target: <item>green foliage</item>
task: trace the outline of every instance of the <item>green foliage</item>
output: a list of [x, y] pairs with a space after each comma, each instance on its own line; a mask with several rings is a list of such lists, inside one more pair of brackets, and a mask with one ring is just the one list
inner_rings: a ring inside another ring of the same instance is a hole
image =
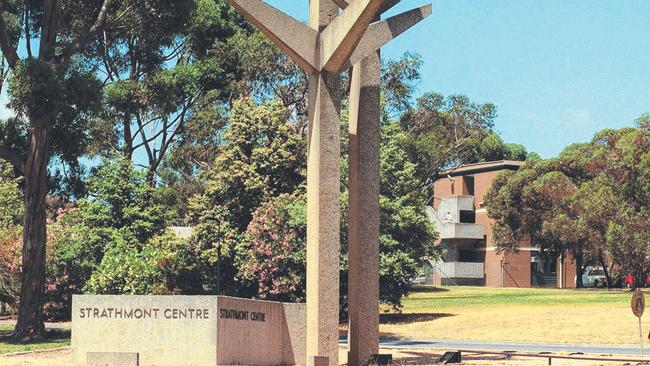
[[415, 162], [409, 160], [405, 146], [408, 142], [407, 132], [402, 131], [397, 123], [390, 123], [382, 126], [382, 141], [380, 155], [380, 300], [396, 308], [401, 306], [401, 300], [411, 289], [410, 279], [417, 277], [421, 268], [422, 260], [426, 258], [432, 258], [437, 255], [434, 244], [436, 235], [433, 225], [424, 213], [427, 196], [425, 191], [416, 189], [418, 182], [416, 176], [417, 167]]
[[[108, 86], [107, 113], [104, 120], [104, 128], [112, 130], [112, 138], [105, 140], [104, 148], [117, 148], [130, 161], [138, 150], [146, 153], [148, 174], [150, 185], [158, 185], [157, 178], [162, 166], [166, 164], [164, 173], [168, 176], [178, 170], [183, 173], [196, 167], [195, 159], [166, 159], [173, 147], [183, 151], [179, 155], [185, 155], [190, 149], [186, 147], [194, 141], [194, 132], [214, 131], [212, 121], [199, 125], [195, 121], [192, 128], [185, 127], [197, 119], [204, 121], [204, 111], [222, 106], [238, 95], [237, 81], [242, 79], [241, 66], [237, 59], [229, 58], [230, 39], [240, 32], [250, 33], [250, 28], [230, 5], [224, 0], [186, 0], [180, 1], [158, 0], [134, 5], [138, 10], [129, 14], [124, 21], [127, 25], [107, 38], [103, 47], [107, 50], [92, 61], [101, 63], [100, 70], [107, 75]], [[175, 184], [177, 180], [171, 179], [165, 184]]]
[[251, 295], [248, 291], [249, 284], [238, 276], [239, 268], [241, 264], [240, 246], [243, 241], [243, 234], [229, 218], [231, 217], [224, 207], [215, 207], [203, 212], [202, 223], [196, 226], [184, 257], [189, 259], [183, 263], [184, 268], [179, 275], [179, 290], [184, 293], [199, 294], [215, 294], [238, 295], [247, 297]]
[[104, 165], [97, 169], [93, 175], [88, 179], [88, 189], [91, 199], [78, 202], [81, 218], [86, 225], [90, 226], [112, 228], [118, 230], [130, 242], [138, 243], [142, 245], [154, 236], [161, 234], [164, 230], [170, 215], [167, 209], [158, 200], [156, 190], [147, 184], [146, 178], [143, 172], [136, 171], [130, 163], [122, 158], [114, 161], [105, 160]]
[[132, 294], [136, 295], [155, 294], [168, 294], [171, 290], [168, 286], [167, 280], [170, 273], [168, 264], [174, 261], [179, 249], [179, 239], [172, 234], [153, 238], [141, 251], [119, 238], [108, 247], [100, 264], [90, 278], [85, 287], [88, 292], [100, 294]]
[[620, 130], [604, 130], [597, 133], [591, 143], [570, 145], [557, 158], [546, 160], [533, 159], [517, 172], [509, 172], [496, 177], [486, 198], [489, 216], [495, 220], [493, 227], [495, 241], [501, 248], [516, 249], [520, 240], [530, 238], [534, 245], [540, 245], [542, 249], [558, 254], [568, 251], [572, 254], [579, 268], [591, 262], [604, 266], [608, 272], [635, 273], [638, 281], [650, 267], [650, 257], [647, 232], [650, 177], [650, 139], [643, 129], [624, 128]]
[[414, 90], [413, 84], [421, 79], [420, 70], [422, 63], [421, 55], [406, 52], [399, 60], [387, 60], [382, 63], [382, 75], [381, 82], [382, 98], [384, 106], [384, 119], [388, 119], [391, 115], [402, 113], [411, 107]]
[[408, 154], [408, 160], [417, 164], [416, 177], [421, 187], [430, 187], [441, 170], [461, 164], [479, 161], [479, 150], [480, 142], [491, 133], [496, 115], [496, 107], [489, 102], [481, 105], [471, 102], [466, 96], [458, 95], [453, 95], [446, 97], [438, 93], [427, 93], [417, 99], [416, 106], [408, 110], [399, 117], [400, 128], [408, 133], [405, 137], [405, 148]]
[[0, 230], [21, 223], [23, 216], [23, 204], [22, 193], [19, 187], [19, 179], [15, 178], [13, 167], [5, 161], [0, 159]]
[[499, 135], [493, 132], [492, 132], [481, 141], [479, 148], [480, 156], [482, 161], [494, 161], [503, 160], [506, 154], [506, 148], [504, 145], [503, 141]]
[[504, 145], [505, 149], [504, 159], [508, 160], [523, 161], [528, 159], [530, 154], [528, 152], [525, 146], [520, 144], [512, 143], [507, 143]]
[[14, 77], [9, 80], [9, 85], [10, 107], [19, 112], [36, 119], [41, 119], [51, 113], [57, 113], [63, 101], [65, 91], [62, 78], [55, 65], [36, 59], [28, 59], [21, 62], [14, 71]]
[[[100, 124], [98, 117], [102, 108], [102, 85], [93, 72], [78, 63], [59, 65], [33, 58], [29, 58], [19, 62], [8, 82], [9, 106], [20, 116], [0, 124], [0, 141], [22, 161], [26, 160], [27, 147], [29, 143], [29, 124], [48, 129], [48, 156], [58, 162], [59, 166], [50, 170], [51, 191], [65, 197], [78, 197], [84, 194], [81, 180], [85, 170], [80, 166], [78, 159], [88, 152]], [[11, 161], [17, 169], [22, 169], [17, 161]]]
[[[401, 307], [401, 299], [411, 288], [410, 280], [419, 274], [422, 258], [432, 257], [436, 255], [434, 248], [435, 232], [431, 223], [423, 213], [426, 196], [418, 191], [412, 192], [416, 184], [414, 177], [415, 164], [409, 161], [403, 147], [405, 135], [396, 123], [384, 125], [380, 164], [381, 184], [380, 208], [381, 212], [380, 239], [380, 300], [396, 308]], [[244, 258], [241, 276], [254, 283], [258, 295], [263, 298], [290, 301], [305, 301], [306, 204], [304, 196], [298, 193], [293, 195], [281, 195], [264, 202], [255, 212], [244, 239], [246, 243], [240, 255]], [[341, 303], [345, 304], [347, 296], [347, 216], [345, 212], [348, 193], [346, 188], [341, 195], [343, 213], [341, 220], [341, 285], [340, 289]], [[348, 171], [345, 158], [342, 171]], [[343, 183], [348, 180], [343, 173]]]
[[57, 220], [50, 224], [50, 248], [51, 257], [48, 261], [48, 307], [51, 317], [68, 318], [72, 295], [85, 292], [118, 294], [123, 293], [139, 294], [162, 293], [175, 290], [170, 284], [175, 277], [173, 266], [175, 256], [182, 246], [175, 237], [164, 233], [170, 216], [167, 208], [160, 201], [157, 191], [149, 186], [143, 172], [137, 171], [124, 158], [111, 161], [105, 160], [103, 165], [96, 169], [88, 181], [90, 199], [78, 201], [76, 209], [60, 211]]
[[222, 145], [219, 150], [219, 155], [207, 175], [209, 182], [202, 202], [212, 207], [223, 207], [228, 216], [228, 221], [242, 233], [251, 221], [253, 211], [266, 199], [285, 193], [292, 193], [301, 183], [305, 176], [305, 166], [306, 160], [302, 137], [285, 122], [287, 110], [276, 102], [267, 103], [258, 106], [252, 99], [243, 99], [234, 103], [230, 115], [228, 129], [224, 132]]

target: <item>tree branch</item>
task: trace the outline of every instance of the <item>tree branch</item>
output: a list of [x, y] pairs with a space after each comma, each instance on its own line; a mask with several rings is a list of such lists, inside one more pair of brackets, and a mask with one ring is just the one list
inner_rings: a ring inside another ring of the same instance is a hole
[[39, 56], [40, 59], [48, 59], [51, 55], [56, 38], [55, 36], [58, 28], [57, 21], [57, 9], [56, 0], [45, 0], [44, 5], [40, 37]]
[[33, 58], [32, 57], [31, 36], [29, 20], [29, 9], [27, 4], [25, 4], [25, 35], [26, 47], [27, 53], [29, 58]]
[[106, 22], [109, 4], [110, 0], [104, 0], [101, 7], [98, 15], [94, 23], [89, 30], [82, 36], [74, 40], [64, 49], [59, 57], [61, 61], [66, 61], [88, 44], [99, 32], [103, 27]]
[[[144, 131], [144, 128], [141, 117], [140, 117], [139, 113], [135, 113], [136, 122], [139, 128], [139, 132], [143, 141], [143, 142], [148, 140]], [[142, 145], [146, 148], [145, 149], [150, 162], [151, 161], [153, 160], [153, 155], [150, 147], [147, 142]]]
[[10, 68], [14, 68], [20, 60], [16, 50], [12, 45], [7, 29], [7, 27], [5, 23], [1, 13], [0, 14], [0, 48], [4, 57], [5, 57]]

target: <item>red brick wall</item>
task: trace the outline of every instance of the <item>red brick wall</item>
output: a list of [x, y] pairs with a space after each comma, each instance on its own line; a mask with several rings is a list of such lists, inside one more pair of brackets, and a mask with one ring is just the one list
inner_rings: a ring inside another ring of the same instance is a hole
[[507, 271], [504, 275], [504, 287], [531, 287], [531, 275], [530, 270], [531, 252], [526, 250], [521, 250], [517, 253], [507, 252], [505, 254], [506, 263], [505, 268]]
[[494, 250], [488, 250], [485, 254], [485, 264], [484, 268], [485, 274], [485, 285], [489, 287], [501, 287], [501, 261], [504, 257], [503, 254], [499, 254]]
[[557, 264], [557, 272], [558, 288], [576, 288], [576, 283], [575, 279], [577, 271], [576, 265], [571, 255], [568, 255], [565, 259], [562, 269], [560, 269], [561, 265], [560, 259], [558, 257]]
[[491, 226], [493, 221], [488, 217], [487, 212], [483, 211], [480, 211], [475, 214], [476, 225], [477, 224], [483, 225], [484, 232], [484, 236], [486, 241], [486, 246], [489, 247], [493, 246], [492, 233]]
[[[441, 198], [457, 195], [463, 195], [463, 180], [461, 176], [453, 177], [453, 181], [445, 177], [439, 179], [434, 182], [434, 192], [435, 198], [433, 207], [437, 209], [439, 205]], [[451, 192], [453, 187], [453, 193]]]
[[491, 185], [492, 181], [501, 171], [489, 171], [491, 172], [486, 172], [474, 174], [474, 186], [475, 208], [481, 208], [480, 204], [484, 201], [484, 197]]

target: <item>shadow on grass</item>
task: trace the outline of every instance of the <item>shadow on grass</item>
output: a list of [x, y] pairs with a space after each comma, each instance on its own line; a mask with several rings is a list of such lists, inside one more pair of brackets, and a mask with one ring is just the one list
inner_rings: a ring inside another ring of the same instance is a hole
[[450, 291], [449, 289], [432, 286], [422, 285], [413, 286], [411, 293], [412, 292], [420, 292], [429, 293], [446, 292]]
[[394, 314], [380, 314], [380, 324], [407, 324], [419, 322], [423, 322], [435, 320], [448, 317], [456, 316], [456, 314], [446, 313], [410, 313], [406, 314], [400, 313]]
[[70, 339], [71, 335], [71, 331], [69, 330], [49, 329], [46, 331], [44, 339], [40, 340], [30, 341], [24, 342], [20, 340], [13, 338], [13, 329], [0, 329], [0, 346], [5, 345], [35, 345], [64, 342]]
[[[444, 354], [441, 352], [431, 352], [409, 351], [399, 351], [403, 355], [395, 360], [396, 364], [423, 365], [430, 365], [437, 364], [440, 358]], [[462, 361], [487, 361], [498, 362], [507, 360], [507, 357], [499, 355], [468, 354], [467, 354], [463, 353], [462, 356]]]

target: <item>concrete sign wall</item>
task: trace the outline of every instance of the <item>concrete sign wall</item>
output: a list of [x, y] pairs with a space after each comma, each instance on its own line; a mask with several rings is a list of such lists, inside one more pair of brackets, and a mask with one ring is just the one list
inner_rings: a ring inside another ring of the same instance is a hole
[[232, 364], [305, 364], [305, 304], [292, 304], [213, 296], [97, 296], [81, 295], [73, 297], [72, 336], [73, 359], [76, 365], [86, 365], [90, 357], [119, 360], [126, 354], [138, 354], [139, 366], [179, 366], [183, 365], [194, 366]]
[[243, 299], [228, 297], [219, 297], [218, 304], [219, 309], [217, 347], [217, 365], [260, 365], [305, 364], [306, 329], [305, 324], [305, 305]]
[[176, 366], [181, 365], [216, 365], [217, 319], [217, 298], [212, 296], [73, 296], [72, 329], [72, 346], [75, 365], [86, 365], [87, 352], [139, 353], [140, 365]]

